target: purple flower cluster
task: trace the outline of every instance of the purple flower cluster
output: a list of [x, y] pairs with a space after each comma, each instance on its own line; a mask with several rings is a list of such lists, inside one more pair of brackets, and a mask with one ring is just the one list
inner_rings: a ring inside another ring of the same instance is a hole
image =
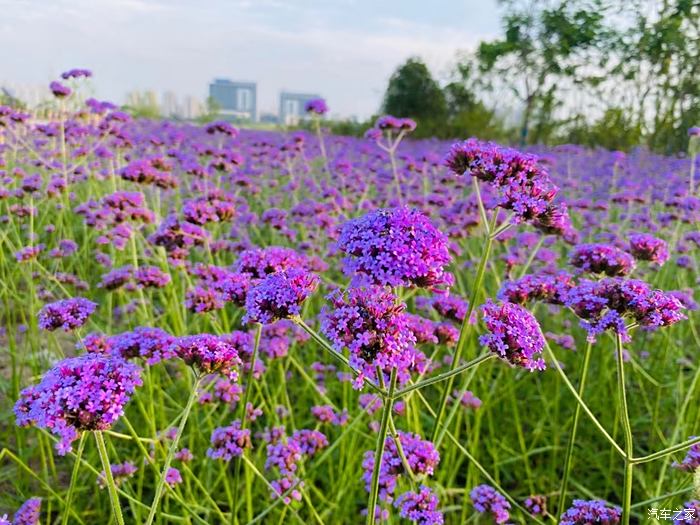
[[560, 272], [556, 274], [534, 274], [526, 275], [516, 280], [510, 280], [505, 282], [498, 294], [498, 298], [512, 303], [522, 305], [531, 301], [541, 301], [546, 303], [559, 305], [563, 304], [566, 294], [574, 285], [573, 277], [565, 272]]
[[649, 285], [640, 280], [617, 278], [608, 278], [596, 282], [584, 280], [568, 291], [564, 303], [582, 319], [582, 325], [589, 333], [589, 340], [593, 341], [597, 335], [609, 329], [621, 335], [625, 341], [629, 340], [625, 321], [626, 317], [630, 318], [644, 329], [651, 330], [674, 324], [686, 318], [682, 311], [684, 307], [676, 297], [669, 293], [651, 289]]
[[442, 513], [437, 510], [439, 502], [437, 496], [425, 485], [422, 484], [418, 492], [407, 492], [400, 495], [396, 500], [394, 504], [399, 510], [400, 516], [413, 522], [417, 525], [442, 525], [444, 522], [444, 517]]
[[597, 525], [615, 525], [620, 522], [621, 512], [619, 508], [608, 507], [606, 502], [602, 500], [574, 500], [573, 505], [562, 514], [561, 518], [560, 525], [589, 525], [593, 523]]
[[251, 448], [250, 429], [241, 429], [241, 422], [236, 419], [231, 425], [214, 429], [211, 438], [211, 446], [207, 451], [207, 456], [216, 459], [220, 459], [227, 462], [236, 457], [240, 457], [243, 453], [245, 449]]
[[267, 276], [248, 291], [246, 301], [246, 313], [244, 317], [244, 322], [256, 322], [264, 324], [268, 324], [281, 319], [285, 319], [300, 315], [302, 304], [316, 289], [320, 280], [317, 276], [303, 269], [298, 268], [279, 272]]
[[80, 432], [107, 430], [122, 415], [124, 408], [137, 386], [141, 386], [140, 368], [119, 358], [96, 354], [88, 354], [81, 356], [62, 360], [44, 375], [40, 383], [23, 390], [15, 406], [15, 412], [18, 426], [34, 425], [48, 430], [60, 438], [56, 448], [61, 456], [71, 450], [71, 442], [78, 438]]
[[[120, 464], [112, 464], [110, 469], [114, 480], [117, 485], [119, 485], [134, 475], [138, 469], [132, 462], [127, 462]], [[106, 487], [106, 479], [105, 472], [103, 471], [98, 475], [97, 480], [98, 486], [103, 489]]]
[[624, 276], [630, 273], [635, 268], [635, 262], [633, 257], [628, 253], [610, 244], [595, 243], [591, 244], [582, 244], [575, 246], [570, 256], [570, 263], [571, 265], [584, 271], [596, 274], [604, 274], [611, 277]]
[[307, 101], [304, 107], [305, 113], [312, 113], [318, 115], [323, 115], [327, 113], [329, 109], [327, 104], [325, 100], [321, 98], [316, 98]]
[[514, 212], [514, 222], [529, 222], [546, 233], [553, 233], [570, 237], [574, 237], [573, 228], [566, 207], [553, 202], [559, 189], [550, 180], [548, 172], [540, 165], [537, 157], [509, 148], [505, 148], [493, 143], [485, 143], [473, 138], [453, 145], [445, 161], [449, 169], [454, 173], [461, 176], [467, 173], [490, 185], [501, 194], [496, 206]]
[[480, 513], [487, 513], [492, 515], [494, 520], [498, 524], [502, 524], [507, 522], [510, 517], [509, 510], [511, 506], [507, 499], [495, 489], [491, 485], [483, 484], [474, 488], [469, 494], [475, 509]]
[[432, 288], [443, 285], [451, 285], [453, 281], [452, 275], [445, 270], [451, 261], [447, 237], [435, 227], [429, 219], [419, 211], [405, 207], [376, 210], [362, 217], [350, 220], [343, 225], [337, 246], [348, 256], [343, 260], [345, 273], [352, 276], [358, 274], [367, 281], [382, 286], [415, 286], [423, 288]]
[[38, 323], [40, 328], [49, 331], [54, 331], [59, 328], [67, 332], [74, 330], [81, 327], [86, 323], [89, 316], [95, 311], [97, 304], [84, 298], [77, 297], [57, 301], [46, 305], [42, 308], [38, 314]]
[[[133, 331], [127, 332], [113, 336], [108, 339], [109, 352], [124, 359], [143, 358], [148, 365], [154, 365], [162, 361], [176, 357], [173, 348], [173, 344], [177, 341], [174, 337], [159, 328], [145, 327], [137, 327]], [[88, 347], [89, 352], [93, 350]]]
[[543, 495], [534, 495], [525, 499], [523, 503], [524, 507], [529, 511], [531, 515], [536, 516], [546, 516], [547, 512], [547, 497]]
[[[12, 525], [40, 525], [41, 504], [42, 502], [41, 498], [30, 498], [22, 504], [22, 505], [16, 512], [13, 518]], [[2, 518], [0, 518], [1, 523]]]
[[297, 472], [304, 457], [312, 457], [320, 450], [328, 446], [328, 441], [324, 434], [317, 431], [304, 429], [294, 432], [291, 437], [286, 437], [283, 426], [265, 437], [270, 442], [267, 446], [267, 457], [265, 469], [277, 468], [282, 477], [271, 482], [273, 490], [273, 498], [280, 497], [288, 491], [292, 489], [284, 499], [284, 504], [289, 504], [292, 499], [301, 500], [301, 493], [292, 487], [300, 487], [303, 483], [297, 478]]
[[270, 246], [265, 248], [254, 248], [242, 251], [234, 265], [234, 270], [239, 273], [248, 274], [254, 279], [260, 279], [270, 274], [292, 269], [299, 268], [309, 269], [309, 263], [306, 258], [292, 249], [283, 247], [274, 246]]
[[648, 234], [634, 234], [629, 237], [630, 247], [630, 252], [637, 260], [650, 261], [662, 266], [670, 257], [668, 250], [668, 246], [667, 242], [652, 235]]
[[198, 373], [204, 375], [217, 373], [228, 377], [234, 380], [238, 377], [238, 369], [242, 363], [241, 359], [235, 346], [222, 337], [209, 334], [198, 334], [190, 336], [184, 336], [176, 339], [172, 346], [174, 353], [188, 365], [194, 367]]
[[[417, 434], [398, 431], [398, 436], [409, 467], [414, 475], [421, 476], [432, 476], [440, 460], [439, 454], [432, 442], [423, 439]], [[379, 472], [379, 497], [381, 501], [391, 502], [400, 476], [407, 473], [393, 438], [390, 437], [386, 439]], [[375, 451], [366, 451], [362, 463], [365, 488], [369, 493], [375, 461]]]
[[381, 287], [371, 286], [366, 288], [351, 288], [344, 294], [336, 292], [328, 296], [333, 308], [324, 307], [321, 316], [321, 330], [330, 339], [336, 351], [341, 352], [346, 348], [350, 351], [350, 364], [361, 373], [354, 385], [361, 387], [365, 378], [376, 378], [375, 367], [386, 369], [396, 368], [400, 371], [407, 372], [415, 363], [415, 353], [411, 351], [415, 342], [415, 338], [408, 328], [407, 320], [404, 313], [405, 305], [398, 303], [396, 296]]
[[544, 369], [546, 365], [543, 359], [534, 357], [542, 352], [545, 342], [538, 323], [534, 316], [522, 306], [510, 302], [498, 303], [489, 300], [481, 307], [486, 327], [490, 333], [480, 336], [480, 343], [488, 348], [492, 352], [513, 365], [522, 367], [531, 371]]

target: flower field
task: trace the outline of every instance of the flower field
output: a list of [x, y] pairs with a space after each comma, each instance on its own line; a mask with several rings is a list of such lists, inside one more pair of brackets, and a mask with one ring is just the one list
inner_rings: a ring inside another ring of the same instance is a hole
[[700, 129], [691, 128], [691, 156], [665, 157], [641, 149], [626, 153], [566, 146], [520, 150], [472, 139], [458, 141], [412, 140], [413, 120], [384, 116], [361, 139], [331, 135], [323, 131], [324, 100], [307, 104], [317, 132], [242, 131], [221, 120], [202, 125], [134, 119], [114, 105], [80, 96], [80, 84], [89, 71], [74, 69], [52, 84], [53, 106], [39, 116], [0, 106], [0, 301], [0, 524], [221, 524], [266, 523], [567, 524], [663, 523], [662, 510], [677, 524], [700, 524], [699, 331], [693, 293], [699, 279], [700, 199], [695, 196], [695, 155], [700, 148]]

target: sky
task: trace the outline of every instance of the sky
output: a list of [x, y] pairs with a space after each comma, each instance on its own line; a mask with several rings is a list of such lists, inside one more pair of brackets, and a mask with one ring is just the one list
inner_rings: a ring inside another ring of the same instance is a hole
[[326, 98], [334, 116], [366, 118], [378, 111], [388, 79], [397, 66], [412, 55], [422, 57], [437, 78], [446, 78], [458, 52], [473, 49], [480, 40], [494, 38], [500, 33], [499, 10], [496, 0], [89, 0], [0, 0], [0, 83], [47, 84], [65, 70], [76, 67], [91, 69], [94, 73], [91, 89], [93, 96], [123, 104], [127, 92], [134, 90], [172, 91], [179, 96], [191, 95], [205, 100], [209, 82], [216, 78], [258, 82], [258, 111], [277, 112], [279, 92], [283, 90], [317, 93]]

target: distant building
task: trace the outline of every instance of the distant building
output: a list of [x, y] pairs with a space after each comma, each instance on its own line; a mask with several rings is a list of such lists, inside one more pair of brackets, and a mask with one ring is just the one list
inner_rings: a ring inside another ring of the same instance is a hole
[[261, 112], [259, 119], [260, 124], [261, 123], [268, 124], [278, 124], [279, 122], [279, 115], [274, 113], [266, 112]]
[[305, 104], [309, 101], [320, 97], [319, 95], [313, 94], [282, 92], [280, 95], [279, 120], [280, 124], [285, 125], [294, 125], [307, 117], [305, 110]]
[[185, 119], [192, 120], [196, 119], [201, 116], [204, 112], [204, 107], [201, 101], [192, 96], [187, 96], [184, 98], [183, 109], [183, 116]]
[[215, 79], [209, 86], [209, 95], [217, 103], [219, 113], [222, 117], [229, 118], [233, 120], [244, 120], [257, 121], [257, 84], [253, 82], [236, 82], [226, 79]]
[[172, 117], [181, 118], [182, 116], [182, 111], [176, 94], [172, 91], [168, 91], [163, 94], [162, 99], [162, 105], [161, 105], [163, 116], [174, 118]]

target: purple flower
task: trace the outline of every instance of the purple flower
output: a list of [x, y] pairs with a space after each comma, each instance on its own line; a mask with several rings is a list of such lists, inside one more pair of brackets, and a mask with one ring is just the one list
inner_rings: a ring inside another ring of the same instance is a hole
[[342, 228], [338, 246], [348, 256], [343, 260], [346, 275], [362, 274], [362, 277], [374, 284], [385, 286], [414, 286], [426, 288], [452, 284], [453, 278], [445, 269], [451, 262], [447, 237], [435, 227], [427, 217], [417, 210], [405, 207], [389, 209], [379, 209], [359, 218], [346, 222]]
[[73, 92], [70, 88], [64, 85], [57, 81], [53, 81], [49, 84], [49, 88], [54, 96], [57, 98], [64, 98], [69, 96]]
[[355, 384], [358, 388], [362, 386], [365, 377], [375, 378], [375, 366], [388, 369], [395, 367], [404, 373], [413, 366], [415, 355], [409, 352], [416, 339], [408, 328], [408, 322], [404, 313], [405, 305], [397, 303], [397, 298], [385, 289], [376, 286], [365, 288], [350, 288], [345, 295], [337, 291], [327, 297], [334, 308], [324, 307], [321, 316], [321, 330], [331, 341], [336, 351], [341, 352], [347, 347], [350, 352], [350, 364], [361, 372]]
[[378, 118], [375, 124], [375, 129], [383, 131], [390, 130], [410, 132], [416, 129], [416, 122], [409, 118], [400, 118], [389, 115], [385, 115]]
[[662, 266], [669, 258], [668, 245], [665, 241], [648, 234], [634, 234], [629, 237], [630, 245], [630, 251], [633, 256], [639, 260], [650, 261]]
[[474, 488], [469, 494], [475, 509], [480, 513], [487, 513], [492, 515], [497, 524], [502, 524], [507, 522], [510, 517], [509, 510], [511, 506], [504, 496], [498, 492], [492, 487], [486, 484], [482, 484]]
[[211, 446], [207, 451], [207, 456], [214, 459], [220, 459], [227, 462], [236, 457], [240, 457], [243, 453], [245, 449], [251, 448], [250, 429], [241, 429], [241, 422], [237, 420], [230, 425], [225, 427], [216, 428], [211, 435]]
[[263, 248], [254, 248], [241, 252], [238, 259], [234, 265], [234, 270], [240, 273], [248, 274], [253, 278], [258, 279], [263, 278], [267, 275], [295, 268], [308, 268], [308, 262], [304, 256], [289, 248], [274, 246]]
[[176, 355], [182, 359], [187, 365], [192, 366], [201, 374], [211, 374], [218, 373], [226, 376], [234, 380], [238, 377], [238, 368], [242, 363], [241, 359], [235, 346], [228, 342], [225, 338], [209, 334], [199, 334], [177, 338], [172, 346]]
[[[399, 440], [408, 464], [414, 474], [418, 476], [432, 476], [440, 460], [439, 452], [430, 441], [424, 440], [417, 434], [398, 431]], [[400, 476], [406, 473], [404, 465], [399, 453], [394, 439], [390, 437], [385, 442], [384, 452], [381, 461], [379, 477], [379, 497], [381, 501], [391, 502]], [[362, 466], [365, 488], [369, 493], [375, 461], [374, 451], [367, 451], [364, 455]]]
[[87, 354], [82, 356], [62, 360], [44, 375], [40, 383], [23, 390], [15, 406], [16, 421], [19, 426], [33, 425], [48, 430], [60, 438], [57, 449], [62, 456], [71, 449], [70, 443], [78, 438], [80, 431], [100, 431], [109, 429], [121, 415], [136, 387], [141, 385], [140, 368], [119, 358], [96, 354]]
[[[116, 484], [119, 485], [134, 475], [138, 469], [132, 462], [126, 462], [122, 464], [115, 464], [111, 465], [111, 470], [113, 478]], [[101, 471], [97, 478], [98, 486], [103, 489], [106, 487], [106, 481], [105, 472]]]
[[303, 269], [298, 268], [279, 272], [268, 276], [248, 291], [246, 302], [246, 313], [244, 317], [244, 322], [256, 322], [264, 324], [268, 324], [281, 319], [289, 318], [300, 315], [302, 303], [314, 292], [318, 285], [319, 278]]
[[167, 472], [165, 476], [165, 480], [168, 485], [172, 487], [179, 484], [183, 481], [180, 471], [176, 468], [170, 467]]
[[154, 365], [162, 361], [173, 358], [175, 355], [172, 348], [175, 338], [159, 328], [145, 327], [137, 327], [132, 331], [119, 334], [109, 338], [109, 344], [111, 347], [111, 353], [125, 359], [141, 358], [145, 360], [148, 365]]
[[238, 135], [238, 129], [236, 128], [230, 123], [226, 121], [215, 121], [206, 125], [205, 129], [206, 133], [211, 135], [219, 133], [229, 136], [229, 137], [234, 138]]
[[498, 298], [516, 304], [524, 304], [530, 301], [542, 301], [546, 303], [561, 305], [568, 290], [574, 286], [573, 277], [565, 272], [560, 272], [554, 275], [546, 274], [536, 274], [526, 275], [517, 280], [505, 282], [498, 294]]
[[62, 73], [61, 78], [65, 80], [71, 79], [84, 78], [88, 78], [92, 76], [92, 71], [85, 69], [81, 69], [75, 68]]
[[40, 498], [30, 498], [18, 509], [14, 516], [12, 525], [39, 525], [40, 521], [40, 515], [42, 499]]
[[212, 288], [198, 286], [186, 292], [185, 301], [185, 305], [188, 310], [195, 313], [205, 313], [220, 309], [224, 307], [224, 301], [220, 292]]
[[407, 492], [400, 495], [394, 503], [394, 506], [399, 509], [400, 516], [413, 522], [417, 525], [442, 525], [444, 522], [443, 514], [437, 510], [439, 502], [437, 497], [426, 485], [421, 485], [419, 492]]
[[700, 136], [700, 127], [695, 126], [688, 128], [688, 136], [691, 137], [695, 137]]
[[534, 357], [542, 352], [545, 342], [536, 319], [529, 311], [519, 305], [507, 302], [498, 304], [489, 299], [481, 308], [486, 326], [490, 333], [480, 337], [480, 343], [503, 359], [516, 366], [520, 366], [531, 371], [544, 369], [546, 365], [543, 359]]
[[573, 505], [562, 514], [561, 518], [560, 525], [588, 525], [592, 524], [609, 525], [615, 525], [620, 522], [621, 510], [617, 508], [608, 507], [606, 502], [602, 500], [574, 500]]
[[84, 298], [78, 297], [58, 301], [45, 305], [40, 311], [38, 315], [39, 327], [44, 330], [53, 331], [61, 327], [66, 332], [79, 328], [85, 324], [89, 316], [93, 313], [97, 306], [97, 304]]
[[570, 258], [570, 264], [587, 272], [598, 274], [605, 274], [611, 277], [622, 276], [629, 274], [635, 267], [634, 258], [626, 252], [610, 244], [580, 244], [575, 247], [572, 252]]
[[529, 511], [531, 515], [536, 516], [546, 516], [547, 512], [547, 500], [546, 496], [542, 495], [534, 495], [525, 499], [524, 503], [524, 507]]
[[316, 98], [310, 100], [306, 102], [304, 109], [306, 113], [313, 113], [319, 115], [323, 115], [327, 113], [329, 109], [325, 100], [321, 98]]
[[134, 274], [134, 278], [139, 286], [143, 288], [162, 288], [171, 282], [171, 276], [159, 268], [154, 266], [143, 266], [138, 268]]

